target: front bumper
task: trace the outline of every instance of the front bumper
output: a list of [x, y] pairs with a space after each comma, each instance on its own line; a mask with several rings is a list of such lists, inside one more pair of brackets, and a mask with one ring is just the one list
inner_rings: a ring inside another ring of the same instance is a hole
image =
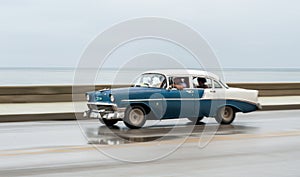
[[84, 112], [84, 117], [90, 118], [94, 118], [98, 119], [102, 118], [109, 119], [123, 119], [125, 114], [125, 109], [127, 108], [119, 108], [116, 104], [112, 103], [98, 102], [88, 102], [87, 105], [89, 109], [90, 110], [88, 110]]

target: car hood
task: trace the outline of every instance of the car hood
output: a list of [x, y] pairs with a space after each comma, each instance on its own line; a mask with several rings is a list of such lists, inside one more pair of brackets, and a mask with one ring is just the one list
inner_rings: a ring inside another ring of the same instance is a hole
[[110, 102], [110, 96], [113, 95], [117, 102], [122, 99], [137, 98], [148, 98], [154, 93], [160, 92], [162, 90], [159, 88], [139, 87], [129, 87], [125, 88], [121, 88], [105, 89], [97, 91], [91, 92], [87, 92], [88, 95], [89, 93], [90, 98], [90, 102], [100, 101], [105, 102]]

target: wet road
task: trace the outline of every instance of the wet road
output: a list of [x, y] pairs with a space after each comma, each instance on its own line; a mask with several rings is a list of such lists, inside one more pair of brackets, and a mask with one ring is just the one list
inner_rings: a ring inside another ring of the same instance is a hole
[[16, 123], [0, 123], [0, 176], [89, 176], [225, 176], [281, 176], [300, 176], [300, 109], [291, 111], [274, 111], [258, 112], [247, 114], [239, 114], [234, 124], [220, 127], [212, 120], [204, 119], [202, 124], [194, 126], [187, 119], [156, 122], [148, 122], [147, 127], [140, 130], [129, 130], [121, 122], [110, 129], [100, 125], [97, 120], [77, 121], [22, 122]]

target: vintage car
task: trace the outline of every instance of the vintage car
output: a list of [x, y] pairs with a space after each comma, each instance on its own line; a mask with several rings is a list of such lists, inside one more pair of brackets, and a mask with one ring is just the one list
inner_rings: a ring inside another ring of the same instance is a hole
[[145, 124], [146, 120], [152, 119], [156, 119], [160, 120], [164, 119], [187, 118], [194, 122], [198, 122], [205, 117], [214, 117], [219, 124], [229, 124], [233, 122], [237, 112], [246, 113], [261, 109], [258, 99], [258, 91], [236, 88], [230, 88], [224, 83], [214, 74], [206, 71], [194, 70], [155, 70], [143, 73], [138, 77], [132, 86], [127, 88], [105, 89], [86, 93], [87, 105], [89, 109], [84, 114], [85, 117], [96, 118], [108, 126], [112, 126], [119, 121], [123, 121], [128, 128], [140, 128]]

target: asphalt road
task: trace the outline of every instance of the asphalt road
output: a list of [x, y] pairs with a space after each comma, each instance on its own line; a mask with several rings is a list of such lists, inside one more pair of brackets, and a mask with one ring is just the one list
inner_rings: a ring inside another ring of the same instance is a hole
[[286, 111], [274, 111], [256, 112], [248, 114], [239, 114], [233, 125], [219, 126], [212, 120], [204, 119], [202, 124], [194, 126], [186, 119], [156, 122], [149, 122], [145, 128], [138, 130], [129, 130], [121, 122], [110, 129], [103, 126], [96, 120], [68, 121], [22, 122], [14, 123], [0, 123], [0, 176], [51, 176], [55, 177], [68, 176], [168, 176], [224, 176], [228, 177], [267, 176], [277, 177], [290, 176], [300, 176], [300, 110], [288, 110]]

